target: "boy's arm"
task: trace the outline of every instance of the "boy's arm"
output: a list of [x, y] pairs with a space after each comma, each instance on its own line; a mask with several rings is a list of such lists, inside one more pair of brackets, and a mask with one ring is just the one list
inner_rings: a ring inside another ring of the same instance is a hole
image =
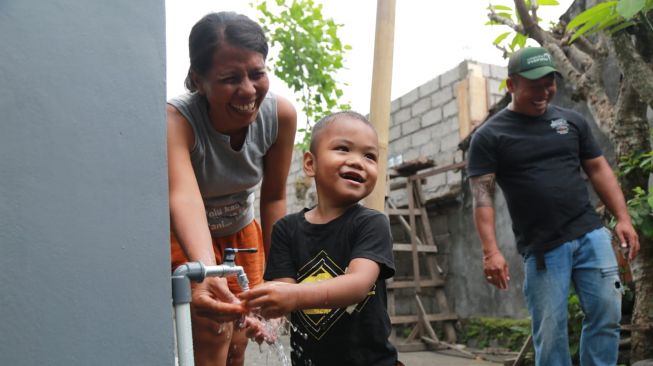
[[361, 258], [355, 258], [350, 262], [345, 275], [316, 283], [308, 283], [292, 284], [277, 282], [269, 282], [249, 291], [239, 294], [240, 299], [246, 301], [249, 308], [261, 308], [261, 315], [267, 318], [279, 317], [296, 310], [316, 308], [342, 308], [359, 302], [365, 299], [379, 275], [380, 271], [379, 264], [369, 259]]

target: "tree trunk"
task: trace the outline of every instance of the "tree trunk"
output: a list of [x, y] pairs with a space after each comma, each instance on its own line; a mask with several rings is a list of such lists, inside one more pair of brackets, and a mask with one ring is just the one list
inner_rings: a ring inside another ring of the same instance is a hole
[[[644, 97], [648, 92], [640, 87], [643, 84], [653, 85], [653, 77], [646, 73], [631, 74], [634, 68], [641, 67], [641, 59], [632, 42], [633, 38], [627, 35], [620, 34], [613, 37], [615, 53], [620, 65], [620, 69], [631, 73], [625, 73], [617, 107], [617, 122], [614, 128], [614, 139], [617, 157], [624, 157], [651, 150], [649, 126], [646, 116], [647, 107], [651, 99]], [[635, 286], [635, 300], [631, 322], [631, 362], [653, 358], [653, 240], [640, 234], [640, 253], [631, 265], [631, 269]], [[648, 188], [648, 175], [641, 172], [636, 175], [630, 174], [621, 178], [620, 183], [627, 198], [632, 196], [632, 189], [638, 187]]]
[[631, 332], [631, 363], [640, 360], [653, 358], [653, 243], [649, 238], [640, 237], [641, 250], [635, 261], [631, 265], [631, 269], [635, 286], [635, 300], [631, 323], [633, 328]]

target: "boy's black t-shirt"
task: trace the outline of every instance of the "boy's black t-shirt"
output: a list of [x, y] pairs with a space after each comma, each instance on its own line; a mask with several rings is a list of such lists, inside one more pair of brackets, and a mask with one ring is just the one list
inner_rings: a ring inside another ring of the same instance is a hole
[[543, 116], [532, 117], [514, 112], [506, 108], [496, 114], [480, 127], [473, 136], [469, 151], [467, 171], [470, 177], [493, 173], [506, 199], [512, 221], [519, 252], [524, 254], [549, 250], [601, 226], [601, 221], [590, 202], [586, 184], [580, 173], [582, 160], [595, 158], [601, 155], [601, 151], [594, 139], [587, 123], [581, 115], [573, 111], [550, 105]]
[[392, 277], [395, 271], [389, 222], [385, 214], [356, 204], [337, 218], [325, 224], [310, 224], [304, 216], [308, 209], [284, 217], [273, 226], [271, 251], [267, 261], [264, 279], [293, 278], [299, 283], [316, 282], [336, 277], [344, 274], [350, 261], [355, 258], [367, 258], [379, 264], [380, 274], [374, 286], [364, 300], [347, 308], [335, 309], [310, 309], [293, 312], [291, 316], [291, 357], [293, 365], [344, 365], [377, 366], [396, 365], [397, 351], [388, 339], [391, 331], [391, 326], [386, 307], [386, 292], [385, 279]]

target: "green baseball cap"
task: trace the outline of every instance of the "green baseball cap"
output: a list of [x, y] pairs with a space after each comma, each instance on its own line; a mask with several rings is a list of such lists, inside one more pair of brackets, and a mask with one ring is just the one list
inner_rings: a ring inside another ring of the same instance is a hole
[[526, 47], [514, 52], [510, 57], [508, 65], [508, 76], [517, 74], [527, 79], [533, 80], [541, 78], [553, 72], [558, 73], [552, 57], [546, 48], [539, 47]]

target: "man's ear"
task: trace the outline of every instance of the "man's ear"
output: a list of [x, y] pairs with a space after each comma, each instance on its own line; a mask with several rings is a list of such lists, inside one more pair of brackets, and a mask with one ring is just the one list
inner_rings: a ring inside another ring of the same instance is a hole
[[314, 177], [315, 175], [315, 158], [313, 154], [309, 151], [308, 151], [304, 153], [303, 160], [303, 168], [306, 175], [310, 177]]
[[508, 91], [508, 92], [512, 93], [514, 92], [515, 82], [512, 77], [508, 77], [506, 81], [506, 88]]

